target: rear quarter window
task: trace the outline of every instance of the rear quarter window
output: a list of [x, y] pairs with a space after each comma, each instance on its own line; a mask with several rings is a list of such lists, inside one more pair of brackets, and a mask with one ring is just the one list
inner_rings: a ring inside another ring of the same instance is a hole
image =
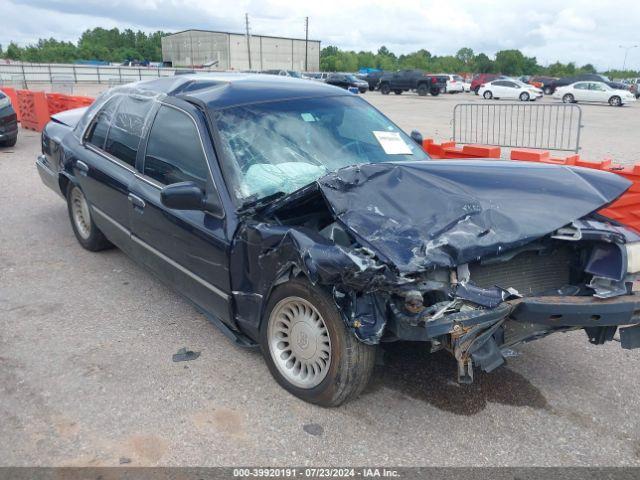
[[105, 144], [104, 150], [113, 156], [121, 160], [131, 166], [135, 166], [137, 153], [142, 136], [146, 118], [152, 106], [152, 101], [146, 98], [140, 98], [132, 96], [127, 96], [122, 99], [113, 118], [110, 126]]

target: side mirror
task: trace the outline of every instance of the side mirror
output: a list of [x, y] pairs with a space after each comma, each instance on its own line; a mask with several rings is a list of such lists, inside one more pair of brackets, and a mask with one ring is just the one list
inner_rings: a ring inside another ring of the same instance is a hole
[[203, 210], [205, 205], [205, 192], [193, 182], [181, 182], [166, 186], [160, 192], [162, 204], [168, 208], [180, 210]]
[[413, 129], [410, 135], [413, 140], [420, 146], [422, 147], [423, 142], [423, 138], [422, 134], [418, 131]]

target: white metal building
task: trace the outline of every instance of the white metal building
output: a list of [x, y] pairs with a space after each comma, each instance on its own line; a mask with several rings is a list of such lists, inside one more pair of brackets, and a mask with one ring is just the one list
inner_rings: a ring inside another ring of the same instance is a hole
[[[321, 41], [257, 35], [251, 35], [249, 46], [246, 35], [233, 33], [201, 30], [185, 30], [161, 38], [163, 61], [177, 67], [204, 66], [219, 70], [261, 70], [276, 69], [300, 71], [319, 71]], [[251, 61], [249, 63], [249, 50]]]

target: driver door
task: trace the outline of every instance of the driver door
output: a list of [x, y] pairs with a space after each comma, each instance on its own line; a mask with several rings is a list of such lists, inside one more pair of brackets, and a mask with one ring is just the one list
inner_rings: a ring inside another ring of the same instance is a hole
[[214, 156], [206, 126], [197, 109], [187, 104], [180, 106], [161, 104], [156, 114], [146, 140], [145, 148], [129, 197], [132, 207], [132, 240], [143, 263], [167, 283], [191, 300], [200, 308], [233, 328], [233, 322], [230, 307], [230, 280], [228, 260], [230, 241], [227, 235], [224, 216], [200, 210], [176, 210], [164, 206], [161, 200], [162, 188], [171, 184], [188, 181], [194, 183], [205, 191], [207, 195], [219, 198], [210, 169], [210, 161]]

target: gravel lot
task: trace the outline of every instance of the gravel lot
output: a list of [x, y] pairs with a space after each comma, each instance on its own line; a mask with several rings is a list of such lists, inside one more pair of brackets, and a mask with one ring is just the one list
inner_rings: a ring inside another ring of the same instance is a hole
[[[276, 386], [258, 351], [239, 349], [185, 301], [116, 249], [94, 254], [81, 249], [71, 231], [64, 202], [41, 184], [33, 163], [39, 150], [39, 134], [22, 130], [16, 148], [0, 150], [0, 414], [0, 466], [11, 465], [207, 465], [467, 465], [633, 465], [640, 466], [640, 385], [637, 380], [640, 351], [624, 351], [616, 341], [600, 347], [589, 345], [585, 333], [558, 334], [519, 348], [520, 355], [492, 374], [478, 373], [474, 386], [458, 386], [454, 379], [456, 365], [447, 354], [428, 356], [419, 346], [403, 345], [388, 349], [369, 389], [357, 400], [332, 411], [303, 403]], [[598, 159], [608, 154], [617, 160], [640, 161], [637, 139], [639, 105], [621, 108], [584, 106], [584, 157]], [[425, 135], [445, 140], [449, 135], [452, 106], [462, 100], [460, 95], [420, 98], [414, 95], [389, 96], [368, 93], [365, 97], [406, 129], [419, 128]], [[195, 361], [173, 364], [171, 356], [184, 346], [202, 353]], [[464, 94], [464, 100], [477, 101], [477, 97]]]

